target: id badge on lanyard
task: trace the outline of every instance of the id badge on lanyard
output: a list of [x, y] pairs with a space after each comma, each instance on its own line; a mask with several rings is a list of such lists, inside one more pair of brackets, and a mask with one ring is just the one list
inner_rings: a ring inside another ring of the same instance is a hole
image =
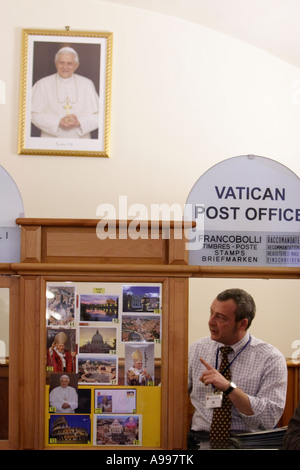
[[223, 396], [223, 392], [219, 391], [218, 392], [212, 393], [207, 393], [205, 397], [205, 407], [208, 408], [220, 408], [222, 405]]

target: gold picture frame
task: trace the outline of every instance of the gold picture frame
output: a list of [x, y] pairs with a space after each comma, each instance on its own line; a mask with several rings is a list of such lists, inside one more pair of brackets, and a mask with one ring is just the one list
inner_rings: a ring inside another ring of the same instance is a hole
[[[71, 31], [67, 28], [64, 30], [22, 30], [22, 58], [20, 96], [18, 155], [38, 155], [96, 157], [110, 157], [111, 78], [112, 56], [112, 32], [93, 32]], [[74, 51], [78, 53], [79, 61], [74, 58]], [[59, 50], [64, 55], [55, 56]], [[62, 46], [69, 48], [61, 50]]]

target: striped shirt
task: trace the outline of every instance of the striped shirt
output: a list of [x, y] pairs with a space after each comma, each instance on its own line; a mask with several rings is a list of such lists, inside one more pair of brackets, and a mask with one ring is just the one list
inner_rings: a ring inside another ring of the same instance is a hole
[[[274, 428], [282, 415], [285, 405], [287, 385], [287, 367], [285, 358], [280, 351], [273, 346], [251, 336], [247, 333], [241, 341], [231, 346], [233, 350], [228, 357], [230, 362], [231, 380], [248, 395], [254, 415], [248, 416], [242, 414], [233, 405], [232, 414], [231, 430], [238, 432], [248, 432]], [[212, 385], [205, 386], [199, 379], [206, 368], [199, 360], [200, 357], [218, 370], [221, 359], [221, 353], [218, 354], [218, 347], [224, 346], [208, 337], [196, 341], [189, 349], [189, 390], [191, 401], [195, 409], [192, 421], [191, 429], [195, 431], [209, 431], [212, 419], [213, 409], [205, 407], [205, 398], [208, 393], [213, 393]]]

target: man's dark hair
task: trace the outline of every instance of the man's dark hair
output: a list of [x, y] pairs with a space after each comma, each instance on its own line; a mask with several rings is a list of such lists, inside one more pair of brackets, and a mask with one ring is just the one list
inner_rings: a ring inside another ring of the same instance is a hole
[[228, 289], [218, 294], [217, 299], [219, 301], [225, 301], [231, 299], [236, 303], [235, 320], [237, 322], [245, 318], [248, 318], [248, 323], [247, 328], [249, 328], [255, 315], [256, 310], [256, 306], [252, 296], [245, 291], [241, 289], [235, 288], [231, 288], [233, 289]]

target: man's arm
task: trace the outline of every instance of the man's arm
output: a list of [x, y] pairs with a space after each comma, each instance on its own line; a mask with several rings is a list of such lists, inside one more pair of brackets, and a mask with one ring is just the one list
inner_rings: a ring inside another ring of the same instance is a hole
[[[200, 379], [205, 385], [211, 384], [217, 389], [224, 392], [230, 387], [230, 383], [223, 375], [204, 360], [205, 359], [200, 358], [200, 360], [206, 368], [202, 375]], [[242, 413], [248, 416], [250, 416], [254, 414], [248, 395], [242, 390], [238, 387], [229, 393], [228, 397], [236, 408]]]

